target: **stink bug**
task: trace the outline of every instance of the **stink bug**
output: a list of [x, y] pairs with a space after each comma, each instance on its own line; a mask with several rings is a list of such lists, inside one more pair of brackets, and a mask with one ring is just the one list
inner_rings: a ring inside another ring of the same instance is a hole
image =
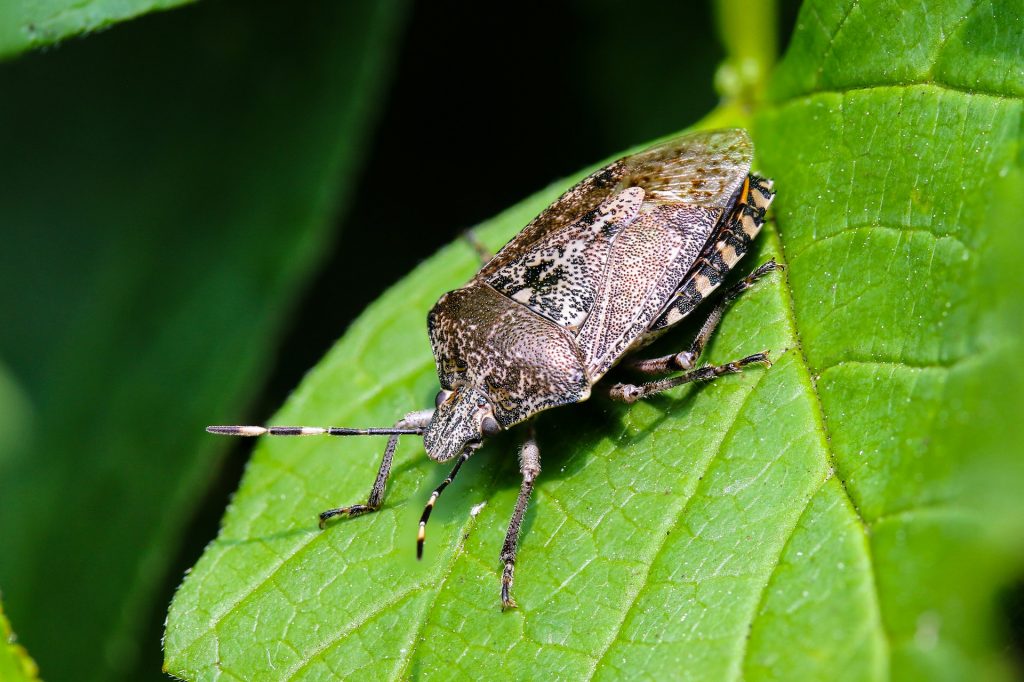
[[[399, 435], [422, 435], [426, 454], [435, 462], [456, 461], [451, 473], [432, 493], [418, 525], [417, 556], [421, 558], [426, 524], [437, 498], [486, 438], [526, 421], [543, 410], [586, 400], [603, 376], [618, 362], [643, 375], [676, 375], [642, 384], [616, 383], [605, 388], [610, 398], [629, 403], [689, 382], [711, 380], [755, 363], [770, 364], [765, 351], [723, 365], [696, 367], [699, 356], [729, 303], [765, 274], [780, 267], [768, 260], [724, 294], [687, 350], [662, 357], [643, 359], [626, 358], [687, 316], [724, 280], [759, 232], [774, 194], [771, 181], [750, 173], [753, 148], [746, 130], [730, 129], [684, 135], [619, 160], [590, 175], [559, 198], [485, 263], [468, 284], [441, 297], [428, 315], [428, 328], [441, 388], [433, 409], [411, 412], [390, 428], [210, 426], [208, 432], [229, 435], [389, 435], [389, 439], [367, 503], [327, 510], [319, 515], [321, 529], [331, 517], [360, 515], [380, 509]], [[539, 451], [531, 429], [520, 451], [522, 484], [502, 548], [501, 607], [516, 606], [510, 594], [521, 524], [540, 468]]]

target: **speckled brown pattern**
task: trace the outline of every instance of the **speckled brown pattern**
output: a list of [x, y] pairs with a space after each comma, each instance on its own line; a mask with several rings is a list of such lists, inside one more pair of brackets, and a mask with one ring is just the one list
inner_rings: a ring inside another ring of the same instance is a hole
[[512, 239], [465, 287], [443, 296], [429, 314], [429, 329], [441, 386], [446, 391], [424, 436], [429, 456], [441, 461], [455, 457], [467, 444], [480, 440], [482, 419], [491, 414], [506, 429], [545, 409], [587, 399], [591, 388], [623, 355], [681, 319], [716, 286], [744, 252], [763, 221], [765, 205], [747, 199], [753, 194], [771, 200], [770, 184], [748, 175], [754, 148], [745, 130], [732, 129], [688, 134], [611, 163], [571, 188]]
[[612, 244], [622, 230], [637, 218], [644, 201], [644, 189], [632, 187], [614, 196], [557, 232], [539, 239], [526, 251], [494, 273], [486, 281], [493, 288], [550, 320], [568, 328], [575, 333], [590, 314], [600, 284], [605, 273]]
[[[521, 304], [512, 301], [486, 284], [475, 281], [468, 286], [445, 295], [429, 314], [428, 327], [435, 353], [441, 387], [454, 393], [439, 405], [426, 436], [425, 445], [430, 456], [441, 461], [455, 456], [468, 441], [481, 434], [472, 432], [478, 407], [491, 410], [503, 428], [507, 428], [544, 409], [583, 400], [589, 396], [591, 382], [587, 376], [584, 359], [571, 333]], [[481, 396], [488, 402], [487, 406], [476, 406]], [[462, 426], [469, 426], [471, 431], [461, 431]]]
[[[428, 315], [428, 328], [441, 388], [433, 409], [410, 413], [391, 428], [213, 426], [210, 432], [231, 435], [389, 435], [388, 443], [367, 503], [328, 509], [319, 515], [321, 529], [329, 519], [367, 514], [380, 508], [400, 435], [422, 435], [428, 456], [435, 461], [456, 460], [452, 470], [431, 495], [420, 518], [416, 554], [422, 558], [427, 521], [439, 497], [483, 440], [553, 407], [587, 400], [595, 383], [619, 361], [689, 315], [720, 283], [746, 252], [762, 226], [773, 194], [771, 181], [749, 174], [753, 148], [746, 131], [732, 129], [688, 134], [614, 162], [575, 185], [522, 230], [463, 287], [443, 295]], [[729, 304], [761, 278], [781, 267], [770, 260], [725, 291], [687, 350], [660, 357], [630, 362], [635, 372], [674, 375], [642, 384], [620, 383], [607, 387], [610, 398], [630, 403], [689, 382], [710, 380], [769, 362], [767, 350], [720, 365], [696, 365]], [[540, 452], [531, 427], [519, 455], [522, 483], [502, 547], [501, 608], [516, 607], [511, 593], [521, 525], [540, 469]]]

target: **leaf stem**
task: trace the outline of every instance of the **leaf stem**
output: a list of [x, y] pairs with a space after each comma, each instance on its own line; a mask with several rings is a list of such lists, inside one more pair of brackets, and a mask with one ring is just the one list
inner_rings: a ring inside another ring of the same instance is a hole
[[724, 101], [718, 108], [725, 110], [736, 109], [736, 114], [749, 114], [761, 100], [771, 69], [777, 59], [777, 33], [778, 13], [777, 0], [716, 0], [715, 4], [719, 34], [727, 55], [715, 75], [715, 86]]

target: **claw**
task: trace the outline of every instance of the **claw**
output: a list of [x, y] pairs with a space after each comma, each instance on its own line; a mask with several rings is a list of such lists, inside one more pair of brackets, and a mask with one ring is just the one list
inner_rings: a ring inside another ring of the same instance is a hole
[[514, 568], [512, 564], [506, 563], [505, 567], [502, 574], [501, 587], [501, 607], [503, 612], [509, 609], [517, 608], [517, 605], [510, 593], [512, 585], [513, 575]]
[[324, 530], [328, 521], [332, 518], [340, 516], [351, 518], [364, 514], [376, 511], [377, 507], [373, 507], [366, 505], [352, 505], [352, 506], [326, 510], [318, 515], [319, 521], [318, 525], [321, 530]]

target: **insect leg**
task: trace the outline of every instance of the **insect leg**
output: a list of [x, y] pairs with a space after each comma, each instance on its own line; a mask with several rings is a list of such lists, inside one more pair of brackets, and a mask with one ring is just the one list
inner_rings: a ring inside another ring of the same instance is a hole
[[724, 293], [720, 301], [708, 316], [689, 349], [681, 352], [655, 358], [631, 360], [624, 363], [627, 368], [645, 374], [659, 374], [694, 369], [697, 361], [721, 320], [726, 308], [744, 292], [751, 288], [761, 278], [771, 272], [783, 268], [773, 258], [761, 265]]
[[[319, 525], [322, 530], [329, 519], [339, 516], [353, 517], [380, 509], [384, 495], [387, 481], [400, 434], [392, 434], [389, 438], [378, 472], [366, 504], [360, 504], [330, 509], [319, 514]], [[424, 410], [410, 413], [396, 423], [395, 430], [409, 429], [416, 433], [421, 433], [429, 422], [434, 410]]]
[[490, 251], [479, 238], [474, 229], [471, 228], [464, 231], [462, 235], [465, 240], [470, 244], [476, 253], [482, 266], [492, 259], [495, 254]]
[[516, 504], [508, 528], [501, 552], [500, 558], [504, 566], [501, 579], [501, 601], [503, 609], [515, 608], [516, 604], [510, 594], [513, 584], [514, 568], [522, 522], [534, 485], [535, 480], [540, 471], [540, 455], [533, 432], [520, 450], [520, 466], [523, 478]]
[[726, 364], [715, 366], [707, 366], [692, 370], [681, 375], [643, 384], [615, 384], [608, 390], [611, 399], [627, 403], [632, 403], [636, 401], [678, 386], [696, 381], [709, 381], [724, 375], [738, 373], [749, 364], [758, 364], [771, 365], [768, 355], [768, 351], [763, 351]]

